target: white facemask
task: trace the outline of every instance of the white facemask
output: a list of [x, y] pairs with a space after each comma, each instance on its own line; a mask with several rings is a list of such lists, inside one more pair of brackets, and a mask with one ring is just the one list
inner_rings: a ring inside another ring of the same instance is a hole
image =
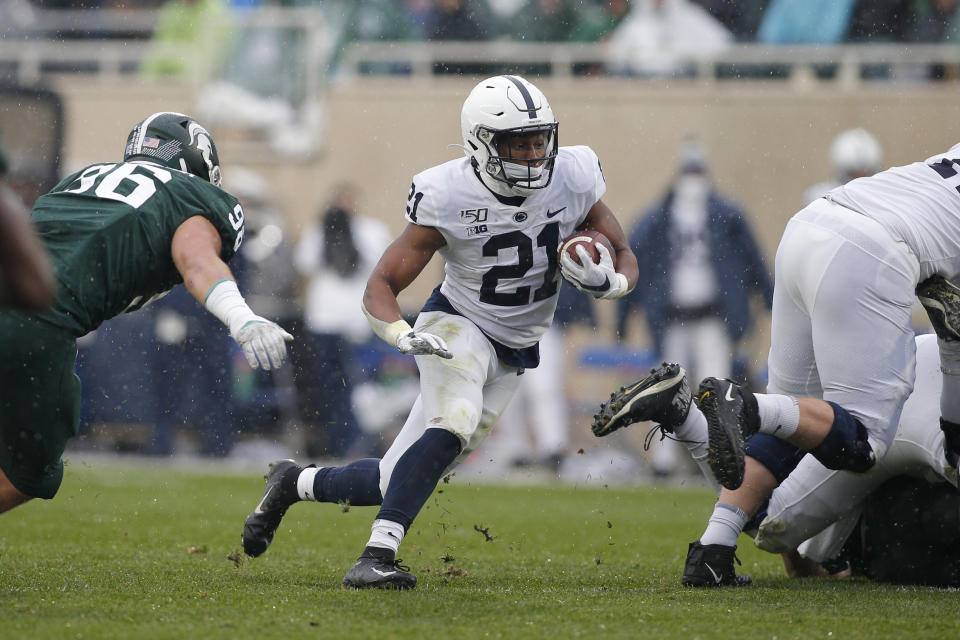
[[706, 177], [696, 174], [683, 174], [676, 180], [674, 189], [676, 202], [688, 205], [703, 205], [710, 191], [710, 182]]

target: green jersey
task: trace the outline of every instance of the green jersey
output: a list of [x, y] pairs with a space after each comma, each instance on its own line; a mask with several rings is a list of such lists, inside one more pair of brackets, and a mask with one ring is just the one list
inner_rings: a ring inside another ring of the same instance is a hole
[[211, 183], [190, 174], [143, 162], [93, 164], [63, 180], [50, 192], [37, 200], [32, 213], [33, 221], [57, 269], [58, 293], [52, 309], [38, 314], [40, 318], [79, 336], [95, 329], [104, 321], [122, 313], [136, 310], [183, 281], [172, 259], [171, 245], [174, 233], [181, 224], [193, 216], [203, 216], [214, 225], [222, 239], [221, 257], [225, 262], [234, 255], [242, 241], [244, 225], [243, 209], [235, 198]]

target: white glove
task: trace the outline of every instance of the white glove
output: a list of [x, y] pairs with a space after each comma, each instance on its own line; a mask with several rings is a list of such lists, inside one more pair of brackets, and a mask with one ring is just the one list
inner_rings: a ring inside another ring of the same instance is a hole
[[279, 368], [286, 358], [287, 351], [285, 342], [293, 340], [293, 336], [277, 324], [261, 317], [256, 316], [231, 334], [234, 339], [242, 349], [247, 360], [251, 367], [266, 370]]
[[627, 278], [622, 274], [616, 272], [610, 253], [604, 245], [597, 243], [596, 247], [600, 255], [600, 263], [594, 263], [586, 248], [581, 245], [574, 247], [582, 263], [578, 265], [565, 250], [561, 255], [560, 259], [562, 276], [578, 289], [596, 298], [609, 299], [618, 298], [628, 292]]
[[408, 333], [398, 336], [396, 346], [401, 353], [412, 355], [435, 355], [447, 359], [453, 358], [453, 354], [449, 350], [444, 340], [440, 337], [429, 333], [411, 331]]

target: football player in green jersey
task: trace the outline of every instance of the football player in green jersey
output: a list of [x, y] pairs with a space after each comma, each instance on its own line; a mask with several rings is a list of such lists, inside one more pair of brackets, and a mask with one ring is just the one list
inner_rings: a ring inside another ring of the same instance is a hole
[[20, 199], [6, 181], [7, 163], [2, 147], [0, 147], [0, 307], [10, 307], [24, 309], [41, 309], [49, 305], [53, 298], [55, 282], [53, 269], [50, 260], [30, 225], [29, 215]]
[[223, 321], [253, 367], [271, 369], [283, 364], [290, 335], [275, 323], [255, 315], [244, 300], [226, 263], [243, 242], [244, 214], [236, 198], [220, 189], [220, 168], [216, 149], [208, 132], [193, 119], [183, 114], [164, 112], [151, 115], [137, 125], [129, 135], [122, 162], [95, 163], [64, 179], [49, 193], [39, 198], [31, 212], [36, 229], [57, 270], [57, 291], [52, 306], [39, 312], [0, 311], [0, 514], [34, 497], [51, 499], [58, 490], [63, 474], [62, 451], [79, 426], [80, 383], [73, 371], [77, 350], [75, 339], [97, 328], [104, 320], [140, 308], [181, 282], [210, 312]]

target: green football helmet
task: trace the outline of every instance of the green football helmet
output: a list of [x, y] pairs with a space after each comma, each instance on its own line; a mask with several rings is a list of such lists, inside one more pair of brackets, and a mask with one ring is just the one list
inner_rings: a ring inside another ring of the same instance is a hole
[[206, 129], [189, 116], [173, 112], [159, 112], [148, 117], [141, 122], [129, 133], [123, 158], [124, 161], [144, 160], [189, 173], [207, 180], [217, 186], [221, 185], [221, 173], [217, 151], [212, 138]]

